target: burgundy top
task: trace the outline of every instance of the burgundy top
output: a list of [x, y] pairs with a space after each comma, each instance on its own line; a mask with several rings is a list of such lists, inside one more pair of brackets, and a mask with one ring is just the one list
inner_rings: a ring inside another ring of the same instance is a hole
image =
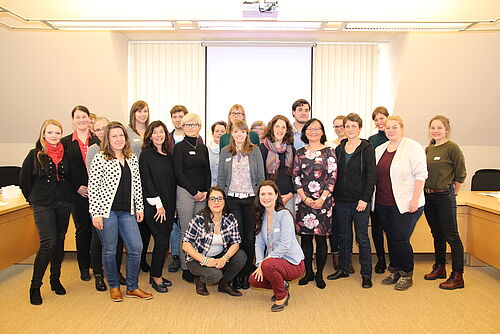
[[384, 206], [396, 206], [396, 204], [392, 189], [392, 185], [390, 175], [390, 168], [396, 151], [392, 152], [388, 152], [387, 149], [383, 154], [379, 161], [377, 165], [377, 175], [376, 196], [375, 200], [377, 204]]

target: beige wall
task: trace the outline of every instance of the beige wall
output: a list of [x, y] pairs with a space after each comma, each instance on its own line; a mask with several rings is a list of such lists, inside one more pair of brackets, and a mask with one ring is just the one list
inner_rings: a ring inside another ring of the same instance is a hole
[[128, 40], [120, 34], [107, 32], [89, 33], [70, 32], [66, 33], [50, 32], [12, 32], [0, 28], [0, 43], [2, 52], [0, 52], [0, 98], [2, 102], [2, 115], [3, 120], [0, 124], [0, 164], [21, 164], [19, 157], [26, 154], [26, 148], [34, 145], [41, 124], [45, 119], [53, 118], [62, 122], [65, 135], [71, 131], [71, 109], [78, 104], [86, 105], [93, 112], [99, 115], [105, 115], [112, 119], [123, 120], [127, 112], [127, 56]]

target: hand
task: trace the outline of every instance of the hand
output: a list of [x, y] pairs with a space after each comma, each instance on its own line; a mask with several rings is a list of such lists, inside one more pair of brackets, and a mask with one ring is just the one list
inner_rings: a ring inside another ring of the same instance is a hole
[[138, 223], [142, 222], [144, 217], [144, 213], [142, 212], [136, 212], [136, 219]]
[[92, 219], [93, 226], [97, 229], [100, 230], [104, 229], [103, 228], [103, 217], [96, 217]]
[[287, 193], [289, 194], [282, 195], [283, 204], [285, 205], [292, 197], [293, 199], [293, 195], [295, 194], [291, 193]]
[[215, 268], [220, 269], [224, 268], [224, 267], [228, 261], [226, 257], [223, 256], [223, 257], [216, 259], [215, 258], [216, 262]]
[[209, 258], [209, 259], [206, 265], [204, 266], [209, 267], [216, 267], [217, 262], [218, 260], [213, 258]]
[[206, 199], [207, 192], [201, 192], [200, 194], [202, 195], [198, 201], [201, 202], [205, 201]]
[[364, 200], [359, 200], [356, 209], [359, 212], [361, 212], [365, 210], [367, 206], [367, 202], [363, 201]]
[[85, 186], [81, 185], [77, 191], [78, 194], [85, 198], [89, 197], [88, 196], [88, 188]]
[[263, 273], [261, 267], [262, 262], [258, 265], [257, 269], [251, 274], [255, 277], [256, 281], [261, 282], [263, 281]]
[[315, 200], [314, 199], [312, 206], [311, 204], [311, 208], [316, 209], [321, 209], [323, 207], [324, 201], [324, 200], [320, 198]]
[[412, 199], [409, 204], [408, 212], [411, 213], [416, 212], [418, 208], [419, 200], [417, 199]]
[[162, 208], [158, 208], [156, 213], [154, 217], [155, 220], [161, 224], [164, 221], [166, 221], [166, 213], [164, 207], [160, 207]]
[[202, 197], [203, 196], [201, 192], [198, 191], [193, 197], [195, 200], [196, 201], [200, 201], [200, 200]]

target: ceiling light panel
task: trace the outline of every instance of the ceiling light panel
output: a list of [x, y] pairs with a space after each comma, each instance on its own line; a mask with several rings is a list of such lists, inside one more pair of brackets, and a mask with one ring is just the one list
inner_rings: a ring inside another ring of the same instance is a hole
[[250, 31], [254, 30], [263, 31], [317, 31], [323, 22], [293, 22], [271, 21], [198, 21], [198, 25], [201, 30], [245, 30]]
[[352, 22], [346, 24], [344, 30], [353, 31], [457, 31], [466, 29], [472, 22], [463, 23], [449, 22], [444, 23], [444, 22], [396, 22]]
[[47, 22], [57, 29], [64, 30], [173, 30], [174, 28], [172, 22], [168, 21], [49, 21]]

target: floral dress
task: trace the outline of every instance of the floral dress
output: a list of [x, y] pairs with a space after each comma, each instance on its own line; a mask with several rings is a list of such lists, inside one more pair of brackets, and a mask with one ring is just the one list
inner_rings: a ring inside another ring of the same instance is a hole
[[298, 195], [296, 202], [296, 230], [298, 234], [313, 235], [330, 235], [332, 226], [332, 214], [334, 203], [332, 195], [337, 173], [337, 164], [334, 150], [329, 147], [322, 148], [321, 150], [308, 150], [304, 147], [298, 150], [295, 157], [293, 170], [294, 182], [296, 189], [303, 189], [306, 196], [315, 200], [321, 197], [324, 189], [330, 192], [321, 209], [313, 209], [302, 202]]

